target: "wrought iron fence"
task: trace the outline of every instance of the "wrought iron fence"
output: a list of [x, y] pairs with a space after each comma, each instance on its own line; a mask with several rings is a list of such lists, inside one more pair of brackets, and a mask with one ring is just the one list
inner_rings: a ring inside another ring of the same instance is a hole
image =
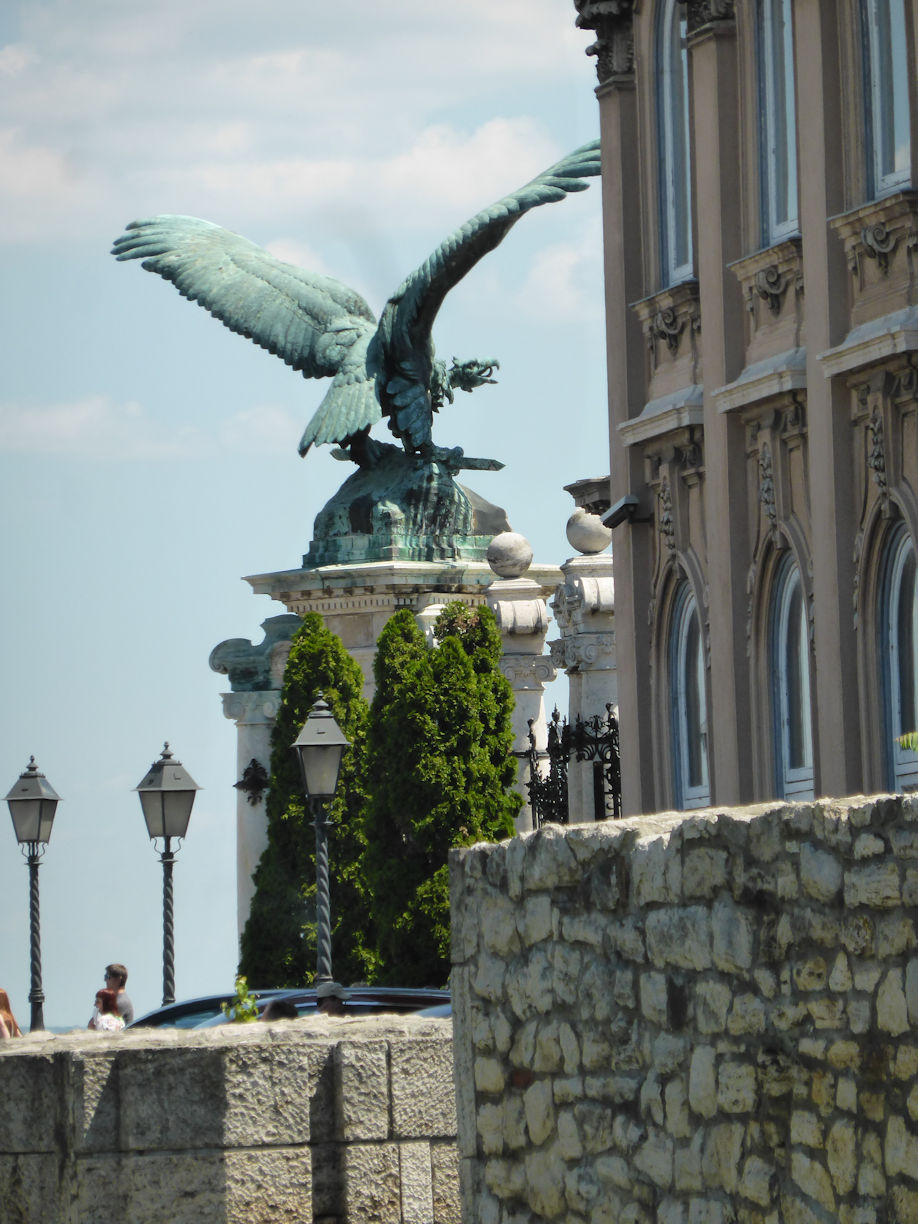
[[537, 828], [546, 823], [567, 824], [569, 820], [568, 767], [572, 753], [577, 762], [592, 762], [594, 820], [619, 819], [622, 813], [618, 722], [611, 703], [607, 703], [605, 715], [595, 715], [585, 720], [578, 716], [573, 726], [554, 709], [548, 726], [546, 750], [537, 750], [531, 719], [529, 723], [529, 796]]

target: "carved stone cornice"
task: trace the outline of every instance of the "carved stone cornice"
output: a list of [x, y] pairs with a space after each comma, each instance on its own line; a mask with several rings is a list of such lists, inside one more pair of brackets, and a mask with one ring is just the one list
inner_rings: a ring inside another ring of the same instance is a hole
[[501, 673], [509, 682], [514, 692], [534, 691], [539, 692], [543, 690], [544, 686], [554, 681], [557, 676], [557, 669], [551, 657], [546, 655], [535, 656], [531, 655], [511, 655], [503, 654], [499, 664]]
[[586, 49], [586, 54], [597, 58], [597, 77], [601, 86], [611, 80], [629, 78], [633, 75], [634, 59], [633, 16], [639, 5], [637, 0], [573, 0], [578, 13], [576, 24], [579, 28], [595, 31], [597, 40]]
[[678, 0], [687, 10], [688, 37], [692, 39], [711, 28], [720, 28], [731, 25], [735, 22], [735, 0]]
[[542, 597], [540, 584], [525, 578], [496, 580], [487, 590], [486, 603], [494, 614], [499, 630], [503, 635], [526, 636], [537, 635], [543, 639], [548, 629], [549, 619], [546, 603]]

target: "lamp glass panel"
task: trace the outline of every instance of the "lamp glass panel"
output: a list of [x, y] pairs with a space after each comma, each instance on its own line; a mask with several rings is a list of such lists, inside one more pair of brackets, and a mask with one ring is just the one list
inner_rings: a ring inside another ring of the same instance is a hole
[[314, 746], [298, 746], [297, 750], [300, 762], [305, 789], [309, 795], [316, 798], [333, 796], [336, 790], [339, 771], [345, 745], [331, 744], [325, 744]]

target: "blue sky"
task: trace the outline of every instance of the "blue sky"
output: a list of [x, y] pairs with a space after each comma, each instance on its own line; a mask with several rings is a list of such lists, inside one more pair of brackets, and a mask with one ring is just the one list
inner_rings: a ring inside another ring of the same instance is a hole
[[[353, 0], [343, 8], [314, 0], [155, 0], [137, 7], [110, 0], [8, 0], [0, 13], [0, 314], [3, 342], [0, 413], [3, 602], [0, 785], [8, 790], [33, 754], [63, 799], [41, 873], [43, 974], [47, 1025], [85, 1024], [107, 960], [125, 961], [138, 1014], [157, 1005], [161, 994], [161, 872], [132, 790], [167, 739], [202, 789], [175, 869], [177, 997], [231, 988], [235, 964], [235, 728], [221, 714], [223, 679], [207, 669], [209, 651], [226, 637], [261, 639], [260, 622], [285, 609], [250, 590], [240, 576], [295, 567], [310, 544], [313, 517], [349, 471], [325, 452], [300, 460], [295, 444], [324, 390], [224, 328], [136, 264], [116, 264], [108, 249], [129, 220], [167, 211], [201, 216], [238, 231], [284, 258], [343, 280], [378, 310], [405, 275], [468, 216], [598, 133], [593, 67], [570, 0], [464, 0], [461, 5], [431, 5], [428, 0]], [[437, 442], [504, 460], [504, 472], [475, 474], [468, 483], [505, 509], [543, 562], [562, 562], [570, 553], [563, 527], [573, 506], [562, 485], [607, 471], [599, 187], [528, 215], [449, 297], [433, 331], [442, 357], [498, 356], [499, 385], [461, 397], [438, 418]], [[29, 1017], [27, 874], [8, 821], [0, 840], [0, 978], [23, 1025]]]

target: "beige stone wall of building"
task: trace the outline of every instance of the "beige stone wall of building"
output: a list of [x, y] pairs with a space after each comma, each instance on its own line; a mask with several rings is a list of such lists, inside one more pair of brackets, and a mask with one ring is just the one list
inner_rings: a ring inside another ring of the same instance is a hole
[[[614, 531], [623, 800], [626, 814], [782, 797], [830, 795], [918, 786], [918, 759], [906, 770], [892, 747], [898, 714], [889, 676], [889, 569], [902, 532], [918, 548], [918, 271], [915, 236], [918, 219], [918, 8], [913, 0], [755, 0], [575, 0], [578, 24], [594, 33], [602, 143], [612, 505], [629, 493], [641, 499], [638, 513]], [[785, 718], [775, 645], [781, 585], [791, 569], [799, 578], [807, 636], [801, 671], [809, 700], [794, 687], [791, 701], [802, 711], [800, 764], [786, 769]], [[688, 748], [676, 713], [686, 706], [677, 674], [679, 618], [688, 596], [698, 615], [700, 714]], [[786, 223], [773, 224], [769, 192], [783, 172], [782, 143], [792, 158]], [[668, 272], [667, 226], [684, 224], [691, 249], [682, 267]], [[667, 42], [684, 46], [684, 78], [667, 93]], [[882, 180], [873, 165], [879, 144], [896, 145], [894, 173]], [[687, 168], [689, 202], [674, 208], [683, 155]], [[789, 91], [769, 84], [774, 63], [790, 84]], [[680, 755], [698, 753], [687, 781]], [[909, 683], [918, 688], [918, 664], [912, 658]], [[885, 34], [877, 15], [894, 18]]]
[[455, 1058], [465, 1224], [520, 1224], [536, 1220], [589, 1224], [910, 1224], [918, 1221], [918, 797], [876, 797], [676, 814], [566, 829], [547, 827], [509, 842], [454, 852], [452, 863]]
[[450, 1021], [383, 1017], [358, 1021], [322, 1019], [230, 1026], [204, 1031], [136, 1030], [113, 1036], [84, 1032], [58, 1038], [45, 1033], [0, 1044], [0, 1219], [5, 1224], [302, 1224], [458, 1224], [459, 1210]]

